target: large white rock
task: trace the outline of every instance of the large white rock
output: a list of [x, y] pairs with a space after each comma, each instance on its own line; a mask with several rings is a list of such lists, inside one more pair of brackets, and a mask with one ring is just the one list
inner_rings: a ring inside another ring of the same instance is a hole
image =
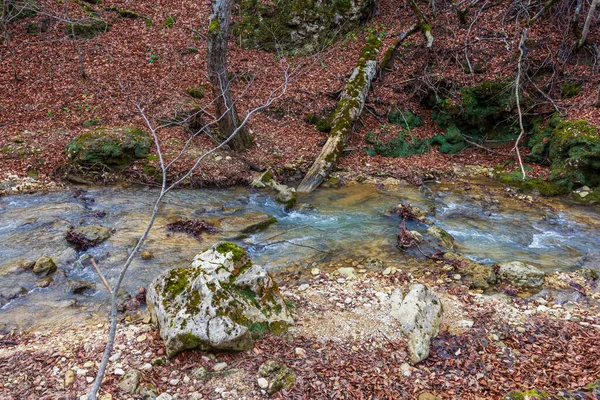
[[399, 296], [391, 296], [392, 306], [391, 315], [400, 322], [402, 331], [408, 338], [408, 349], [411, 362], [415, 364], [423, 360], [429, 356], [431, 339], [437, 336], [442, 318], [442, 308], [441, 303], [436, 293], [422, 284], [414, 284], [411, 289], [398, 306]]
[[222, 242], [195, 257], [190, 266], [165, 271], [152, 282], [148, 289], [147, 302], [153, 320], [158, 326], [169, 357], [188, 349], [215, 350], [248, 350], [252, 345], [252, 329], [259, 331], [270, 330], [276, 333], [283, 332], [293, 320], [287, 306], [271, 276], [260, 266], [253, 265], [244, 250], [232, 243]]
[[535, 287], [543, 284], [545, 277], [545, 273], [534, 266], [517, 261], [504, 263], [500, 264], [499, 263], [498, 274], [501, 278], [507, 279], [514, 283], [515, 285], [525, 287]]

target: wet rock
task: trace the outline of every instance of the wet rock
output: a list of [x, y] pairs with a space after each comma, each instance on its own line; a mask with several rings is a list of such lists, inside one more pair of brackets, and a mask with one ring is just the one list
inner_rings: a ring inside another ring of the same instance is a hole
[[16, 285], [18, 286], [0, 287], [0, 306], [5, 304], [11, 300], [21, 297], [27, 294], [27, 290], [24, 287]]
[[274, 178], [273, 173], [269, 170], [267, 170], [258, 178], [252, 182], [252, 187], [259, 189], [270, 188], [275, 194], [275, 199], [284, 205], [286, 210], [291, 209], [295, 204], [297, 200], [297, 193], [295, 189], [279, 183]]
[[545, 273], [532, 265], [517, 261], [498, 264], [498, 274], [500, 278], [507, 279], [517, 286], [526, 287], [536, 287], [543, 284], [545, 277]]
[[457, 245], [455, 239], [447, 232], [441, 228], [437, 226], [433, 225], [434, 226], [429, 227], [426, 232], [436, 240], [446, 249], [452, 250], [456, 249]]
[[287, 306], [271, 276], [261, 267], [253, 265], [244, 250], [232, 243], [222, 242], [195, 257], [190, 267], [176, 268], [164, 272], [153, 281], [148, 290], [147, 301], [153, 321], [157, 323], [169, 357], [188, 349], [215, 350], [248, 350], [252, 344], [252, 331], [270, 330], [276, 333], [282, 333], [293, 321]]
[[41, 256], [35, 263], [33, 267], [33, 272], [37, 275], [49, 275], [57, 271], [57, 267], [55, 263], [52, 258], [45, 256]]
[[392, 310], [391, 315], [399, 321], [404, 334], [408, 336], [408, 350], [411, 362], [415, 364], [427, 358], [429, 354], [431, 340], [437, 336], [442, 318], [442, 310], [441, 303], [436, 293], [422, 284], [415, 284], [411, 288], [407, 295], [402, 301], [400, 305], [392, 304]]
[[496, 283], [496, 275], [492, 267], [481, 264], [471, 260], [461, 255], [450, 252], [446, 252], [443, 257], [446, 262], [457, 267], [459, 272], [467, 277], [471, 282], [471, 286], [476, 289], [487, 289], [492, 285]]
[[594, 269], [590, 268], [582, 268], [575, 272], [587, 280], [598, 280], [599, 276], [598, 272]]
[[82, 226], [72, 229], [67, 232], [66, 239], [69, 243], [73, 244], [78, 250], [86, 250], [91, 247], [93, 247], [107, 240], [112, 234], [111, 230], [105, 227], [98, 225], [89, 225], [85, 226]]
[[95, 290], [95, 284], [91, 282], [87, 281], [79, 280], [71, 280], [66, 283], [66, 287], [68, 292], [74, 294], [84, 294], [91, 291]]
[[49, 286], [53, 281], [53, 278], [51, 277], [45, 277], [40, 279], [36, 282], [35, 286], [41, 288], [45, 288]]
[[277, 219], [270, 215], [262, 213], [254, 213], [240, 216], [232, 216], [220, 221], [220, 229], [226, 232], [239, 233], [246, 235], [264, 230], [273, 224], [277, 223]]
[[266, 360], [259, 368], [259, 374], [264, 378], [270, 378], [268, 382], [267, 392], [271, 395], [283, 389], [288, 390], [295, 384], [296, 378], [296, 374], [294, 370], [286, 366], [283, 362], [275, 360]]
[[139, 370], [132, 369], [122, 376], [120, 380], [118, 385], [120, 390], [124, 392], [133, 394], [137, 392], [141, 379], [141, 374]]

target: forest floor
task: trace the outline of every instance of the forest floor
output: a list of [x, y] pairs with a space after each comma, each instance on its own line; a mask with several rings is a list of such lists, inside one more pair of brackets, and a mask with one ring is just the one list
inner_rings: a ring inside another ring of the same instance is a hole
[[[176, 2], [165, 0], [135, 5], [134, 11], [145, 18], [124, 18], [106, 8], [132, 8], [125, 0], [106, 0], [98, 10], [111, 25], [110, 30], [92, 39], [73, 41], [64, 35], [64, 26], [59, 17], [64, 9], [47, 0], [40, 3], [48, 13], [10, 24], [11, 39], [0, 48], [0, 180], [11, 174], [34, 177], [43, 182], [65, 178], [65, 146], [77, 135], [89, 129], [83, 125], [91, 120], [106, 126], [132, 125], [147, 128], [137, 106], [143, 108], [152, 125], [196, 106], [208, 106], [211, 98], [206, 65], [206, 43], [201, 32], [202, 21], [209, 21], [209, 2]], [[518, 21], [521, 14], [512, 15], [510, 5], [487, 3], [473, 12], [474, 24], [460, 25], [452, 8], [439, 9], [434, 29], [435, 41], [432, 49], [425, 49], [425, 39], [419, 32], [409, 37], [397, 51], [394, 60], [372, 85], [367, 105], [350, 139], [339, 168], [356, 176], [387, 176], [419, 182], [425, 172], [445, 173], [457, 165], [501, 166], [510, 171], [518, 167], [512, 142], [490, 144], [487, 150], [473, 146], [456, 155], [442, 154], [434, 148], [429, 153], [402, 158], [367, 155], [365, 137], [370, 132], [380, 137], [398, 135], [399, 128], [388, 123], [385, 117], [390, 110], [411, 110], [422, 117], [423, 125], [409, 132], [417, 138], [429, 138], [443, 132], [431, 118], [431, 111], [421, 101], [440, 85], [458, 88], [492, 80], [514, 80], [516, 73], [515, 57], [521, 28], [499, 24]], [[379, 1], [373, 17], [364, 27], [337, 38], [327, 48], [310, 56], [280, 57], [264, 51], [241, 48], [235, 40], [230, 42], [229, 63], [238, 112], [242, 115], [265, 102], [270, 92], [283, 82], [283, 69], [288, 66], [293, 75], [284, 97], [251, 118], [248, 127], [255, 144], [248, 150], [238, 154], [225, 150], [207, 158], [187, 183], [194, 186], [246, 183], [251, 179], [249, 163], [273, 169], [282, 180], [298, 180], [305, 174], [327, 136], [305, 120], [308, 115], [329, 116], [336, 105], [335, 94], [341, 90], [354, 67], [368, 32], [380, 33], [386, 49], [400, 33], [416, 21], [409, 7], [390, 0]], [[536, 111], [545, 118], [557, 110], [570, 119], [585, 119], [597, 125], [600, 120], [600, 108], [593, 107], [597, 96], [597, 64], [592, 50], [574, 51], [559, 10], [531, 27], [529, 60], [537, 68], [546, 59], [561, 67], [552, 73], [539, 69], [534, 79], [542, 79], [548, 98], [537, 105]], [[168, 162], [190, 136], [183, 128], [173, 126], [158, 130], [159, 141]], [[186, 155], [173, 166], [172, 177], [186, 171], [200, 154], [214, 146], [206, 135], [194, 139]], [[141, 161], [119, 174], [130, 181], [152, 183]], [[581, 84], [582, 91], [572, 98], [561, 98], [561, 85], [574, 79]], [[187, 88], [204, 86], [207, 96], [200, 100], [188, 96]], [[26, 31], [32, 21], [45, 25], [45, 31], [33, 36]], [[473, 65], [483, 66], [474, 73], [464, 73], [465, 53]], [[80, 7], [71, 3], [71, 19], [86, 15]], [[545, 168], [531, 163], [532, 175], [544, 174]], [[81, 78], [78, 48], [81, 52], [86, 78]], [[115, 180], [110, 172], [100, 176], [100, 182]], [[598, 31], [592, 28], [590, 41], [597, 39]], [[163, 23], [170, 17], [175, 19], [171, 27]], [[537, 11], [534, 5], [522, 12]], [[157, 166], [156, 160], [147, 163]]]
[[[366, 269], [356, 260], [342, 258], [324, 265], [311, 264], [302, 270], [284, 271], [276, 275], [284, 297], [294, 303], [295, 324], [285, 336], [268, 335], [256, 341], [252, 350], [240, 353], [220, 352], [185, 352], [167, 361], [157, 328], [151, 324], [144, 307], [122, 317], [115, 348], [101, 392], [103, 399], [136, 399], [142, 396], [125, 392], [118, 387], [122, 375], [134, 369], [141, 372], [141, 388], [149, 384], [166, 399], [261, 399], [270, 397], [260, 386], [258, 367], [267, 360], [280, 360], [296, 372], [296, 381], [293, 387], [274, 394], [271, 398], [290, 399], [498, 399], [515, 390], [542, 389], [557, 397], [561, 390], [578, 391], [581, 399], [597, 399], [585, 386], [600, 378], [600, 320], [599, 313], [600, 289], [595, 281], [587, 281], [578, 273], [555, 273], [548, 276], [543, 287], [533, 293], [506, 290], [484, 295], [479, 291], [471, 289], [451, 271], [441, 268], [433, 262], [423, 265], [418, 275], [403, 270], [401, 266]], [[88, 391], [105, 345], [108, 324], [100, 323], [63, 329], [0, 337], [0, 399], [77, 399]], [[389, 297], [398, 287], [405, 293], [414, 283], [424, 283], [438, 294], [444, 308], [440, 335], [432, 341], [430, 357], [416, 365], [409, 365], [405, 342], [397, 322], [389, 313]], [[339, 275], [338, 267], [357, 268], [355, 278]]]

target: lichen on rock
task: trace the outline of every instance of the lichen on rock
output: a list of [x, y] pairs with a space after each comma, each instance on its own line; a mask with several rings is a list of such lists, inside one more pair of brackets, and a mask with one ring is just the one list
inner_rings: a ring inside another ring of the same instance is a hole
[[190, 266], [165, 271], [152, 282], [148, 290], [147, 301], [153, 320], [157, 323], [169, 357], [189, 349], [212, 350], [248, 350], [253, 344], [251, 328], [257, 325], [277, 333], [284, 331], [293, 321], [291, 314], [275, 283], [266, 270], [259, 266], [253, 265], [245, 251], [233, 243], [221, 242], [195, 257]]
[[[410, 360], [414, 365], [427, 358], [429, 354], [431, 340], [437, 336], [442, 318], [442, 308], [441, 303], [436, 293], [424, 285], [415, 283], [400, 304], [391, 304], [392, 310], [391, 315], [399, 321], [401, 329], [408, 338], [408, 349]], [[401, 296], [392, 297], [392, 301], [400, 301]]]

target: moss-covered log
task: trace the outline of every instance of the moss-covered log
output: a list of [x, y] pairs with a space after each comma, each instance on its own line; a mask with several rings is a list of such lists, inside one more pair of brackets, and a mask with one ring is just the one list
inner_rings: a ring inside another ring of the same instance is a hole
[[378, 37], [371, 35], [367, 39], [367, 43], [363, 48], [357, 66], [354, 70], [342, 93], [341, 98], [332, 117], [332, 127], [327, 142], [297, 189], [298, 192], [311, 192], [322, 183], [338, 160], [342, 153], [345, 143], [354, 123], [361, 113], [367, 98], [368, 90], [377, 70], [377, 55], [382, 43]]
[[419, 27], [425, 37], [427, 42], [426, 47], [431, 48], [434, 38], [432, 34], [433, 25], [429, 22], [423, 13], [418, 6], [415, 0], [409, 0], [412, 9], [415, 13], [417, 15]]

